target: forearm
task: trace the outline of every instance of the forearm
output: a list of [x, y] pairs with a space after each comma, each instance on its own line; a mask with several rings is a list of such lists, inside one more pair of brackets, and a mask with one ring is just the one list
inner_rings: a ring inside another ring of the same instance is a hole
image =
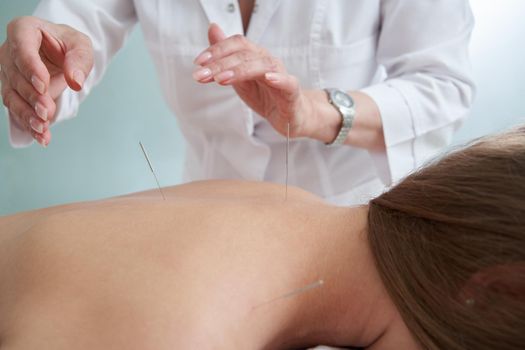
[[[350, 91], [349, 94], [354, 100], [356, 108], [356, 112], [351, 129], [345, 141], [345, 145], [353, 146], [366, 149], [371, 151], [380, 152], [385, 150], [385, 144], [382, 123], [379, 108], [371, 97], [359, 91]], [[336, 108], [329, 103], [326, 92], [322, 90], [308, 90], [304, 92], [304, 97], [309, 101], [310, 107], [308, 126], [306, 130], [307, 137], [315, 139], [325, 143], [330, 143], [335, 139], [341, 127], [342, 120], [340, 115]]]

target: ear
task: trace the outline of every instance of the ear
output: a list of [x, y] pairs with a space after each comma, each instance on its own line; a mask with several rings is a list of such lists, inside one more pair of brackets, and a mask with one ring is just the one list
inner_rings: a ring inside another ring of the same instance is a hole
[[210, 45], [212, 45], [225, 39], [226, 39], [226, 36], [220, 27], [215, 23], [211, 23], [208, 30], [208, 37]]
[[475, 273], [471, 277], [466, 283], [460, 294], [460, 300], [468, 306], [483, 308], [484, 309], [492, 306], [500, 301], [511, 300], [522, 303], [525, 303], [525, 262], [514, 262], [516, 263], [503, 264], [485, 268]]

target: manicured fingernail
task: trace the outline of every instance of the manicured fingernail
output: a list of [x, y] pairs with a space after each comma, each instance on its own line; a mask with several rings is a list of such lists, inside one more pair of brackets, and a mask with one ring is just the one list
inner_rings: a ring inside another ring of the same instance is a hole
[[39, 101], [35, 106], [35, 111], [38, 116], [44, 121], [47, 121], [48, 119], [48, 111]]
[[202, 68], [200, 69], [199, 69], [194, 72], [193, 73], [193, 78], [198, 81], [203, 80], [203, 79], [208, 77], [211, 76], [212, 73], [210, 69], [208, 68]]
[[267, 72], [269, 73], [265, 73], [265, 79], [269, 81], [278, 82], [280, 79], [278, 74], [271, 72]]
[[228, 70], [223, 72], [222, 72], [215, 76], [215, 80], [220, 83], [223, 83], [227, 81], [232, 79], [234, 76], [234, 72], [230, 70]]
[[31, 78], [31, 82], [33, 86], [37, 91], [38, 93], [43, 94], [45, 93], [45, 83], [36, 76], [34, 74]]
[[39, 138], [37, 141], [43, 148], [47, 148], [48, 144], [43, 138]]
[[33, 136], [36, 141], [44, 148], [47, 148], [48, 144], [45, 139], [41, 135], [37, 134], [34, 134]]
[[212, 54], [208, 51], [205, 51], [199, 55], [194, 61], [194, 64], [199, 65], [201, 65], [207, 62], [212, 58]]
[[39, 134], [43, 132], [44, 128], [43, 124], [33, 117], [31, 117], [29, 121], [31, 127], [35, 132], [39, 133]]
[[85, 77], [84, 73], [80, 70], [75, 70], [73, 73], [72, 77], [75, 82], [76, 83], [81, 87], [82, 87], [85, 80]]

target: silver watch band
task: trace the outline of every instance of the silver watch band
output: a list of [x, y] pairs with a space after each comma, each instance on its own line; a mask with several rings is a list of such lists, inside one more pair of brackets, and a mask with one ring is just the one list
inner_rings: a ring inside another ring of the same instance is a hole
[[338, 111], [341, 116], [341, 120], [342, 120], [340, 129], [335, 139], [331, 142], [326, 144], [328, 146], [338, 146], [343, 144], [347, 137], [350, 130], [352, 126], [353, 120], [355, 116], [355, 104], [352, 98], [345, 92], [339, 89], [330, 88], [325, 90], [327, 94], [329, 103], [333, 105]]

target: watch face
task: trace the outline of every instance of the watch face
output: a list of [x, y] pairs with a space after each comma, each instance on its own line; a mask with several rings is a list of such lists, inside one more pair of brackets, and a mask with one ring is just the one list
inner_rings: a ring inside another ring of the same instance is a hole
[[344, 92], [340, 91], [336, 90], [338, 91], [335, 91], [332, 97], [335, 103], [342, 106], [349, 108], [353, 106], [353, 102], [351, 98], [346, 94]]

